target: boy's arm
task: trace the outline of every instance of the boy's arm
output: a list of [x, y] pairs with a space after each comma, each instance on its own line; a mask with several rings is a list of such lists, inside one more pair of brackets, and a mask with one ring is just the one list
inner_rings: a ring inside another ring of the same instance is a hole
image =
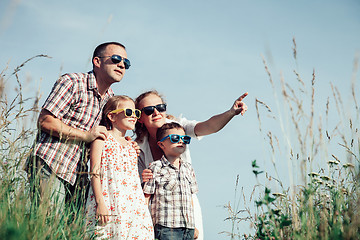
[[188, 167], [189, 169], [189, 177], [191, 181], [190, 182], [190, 186], [191, 194], [196, 194], [198, 191], [198, 186], [195, 174], [195, 172], [190, 163], [186, 163], [190, 166]]
[[[149, 200], [151, 196], [151, 195], [155, 194], [156, 183], [155, 178], [150, 178], [147, 182], [144, 182], [143, 190], [147, 206], [149, 204]], [[157, 171], [155, 167], [156, 162], [154, 162], [151, 164], [150, 165], [148, 170], [152, 170], [150, 171], [154, 172], [154, 177], [157, 173]]]
[[[194, 233], [194, 239], [197, 239], [199, 235], [199, 231], [195, 226]], [[193, 197], [191, 197], [191, 203], [193, 208], [194, 208]]]
[[109, 215], [110, 215], [108, 208], [106, 207], [104, 199], [102, 193], [102, 189], [100, 179], [100, 167], [101, 161], [102, 149], [104, 145], [104, 141], [102, 140], [97, 139], [91, 144], [90, 153], [90, 167], [91, 185], [94, 194], [96, 205], [96, 215], [98, 218], [100, 224], [108, 223], [109, 219]]
[[145, 201], [146, 205], [149, 205], [149, 201], [152, 194], [148, 194], [144, 193], [145, 197]]
[[233, 117], [239, 114], [243, 115], [247, 110], [247, 105], [243, 102], [242, 101], [248, 94], [249, 93], [245, 93], [237, 99], [229, 110], [223, 113], [216, 115], [213, 116], [209, 119], [205, 121], [197, 123], [195, 127], [194, 131], [197, 136], [202, 136], [211, 134], [217, 132], [223, 128]]

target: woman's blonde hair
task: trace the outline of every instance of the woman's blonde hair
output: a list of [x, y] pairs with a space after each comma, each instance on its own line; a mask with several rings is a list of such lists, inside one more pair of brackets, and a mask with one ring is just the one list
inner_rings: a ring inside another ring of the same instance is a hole
[[117, 109], [119, 105], [122, 101], [130, 101], [134, 102], [134, 101], [131, 97], [124, 95], [118, 95], [110, 98], [103, 108], [102, 117], [100, 124], [101, 125], [105, 126], [108, 130], [112, 129], [112, 123], [108, 117], [108, 114], [112, 111]]

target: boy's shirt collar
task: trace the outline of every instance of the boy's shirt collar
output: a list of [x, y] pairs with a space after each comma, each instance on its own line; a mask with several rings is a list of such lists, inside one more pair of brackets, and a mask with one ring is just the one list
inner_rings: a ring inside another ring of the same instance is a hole
[[[173, 168], [177, 170], [179, 168], [177, 168], [172, 164], [168, 161], [165, 155], [164, 154], [160, 160], [162, 163], [163, 167], [169, 167]], [[183, 162], [181, 158], [180, 159], [180, 168]]]

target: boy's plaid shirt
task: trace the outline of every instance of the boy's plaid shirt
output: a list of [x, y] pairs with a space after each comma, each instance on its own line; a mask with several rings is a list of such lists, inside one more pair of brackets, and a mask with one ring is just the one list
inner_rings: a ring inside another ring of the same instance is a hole
[[[102, 99], [98, 92], [97, 85], [94, 73], [91, 71], [87, 73], [81, 73], [65, 74], [58, 79], [42, 108], [47, 110], [64, 123], [74, 128], [85, 131], [89, 131], [93, 127], [98, 125], [101, 119], [102, 109], [105, 104], [114, 93], [110, 87]], [[76, 179], [76, 169], [85, 147], [83, 142], [78, 142], [52, 136], [44, 131], [40, 131], [37, 137], [35, 148], [35, 154], [46, 162], [54, 173], [61, 178], [73, 185]]]
[[192, 200], [192, 194], [197, 193], [198, 191], [198, 186], [196, 180], [194, 171], [190, 163], [180, 161], [180, 169], [178, 169], [169, 163], [164, 156], [161, 159], [152, 163], [149, 168], [153, 171], [153, 179], [149, 180], [144, 186], [144, 193], [149, 194], [154, 194], [151, 203], [151, 213], [154, 225], [159, 224], [166, 227], [176, 228], [183, 227], [193, 229], [195, 228]]

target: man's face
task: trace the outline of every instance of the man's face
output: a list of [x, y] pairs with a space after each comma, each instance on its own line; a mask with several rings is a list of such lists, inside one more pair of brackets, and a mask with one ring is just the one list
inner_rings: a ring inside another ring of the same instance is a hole
[[96, 68], [96, 77], [101, 79], [101, 81], [105, 81], [109, 84], [110, 84], [121, 81], [125, 73], [125, 67], [123, 59], [121, 62], [120, 62], [116, 64], [112, 62], [111, 57], [113, 55], [118, 55], [122, 57], [123, 58], [127, 58], [127, 54], [125, 49], [120, 46], [116, 45], [108, 45], [105, 50], [100, 57], [95, 57], [93, 61], [94, 61], [94, 65]]

